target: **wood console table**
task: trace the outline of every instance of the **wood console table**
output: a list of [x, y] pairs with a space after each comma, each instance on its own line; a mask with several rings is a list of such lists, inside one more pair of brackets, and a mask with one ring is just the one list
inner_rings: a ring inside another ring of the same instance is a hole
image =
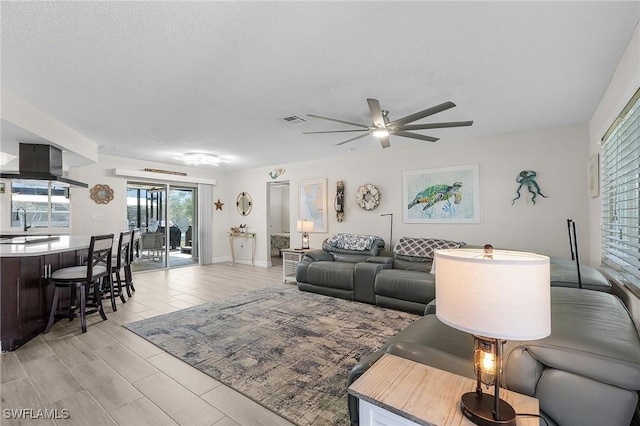
[[[401, 426], [429, 426], [474, 425], [460, 411], [460, 398], [465, 392], [475, 391], [476, 381], [465, 377], [389, 354], [385, 354], [380, 359], [349, 387], [348, 393], [359, 398], [359, 413], [360, 425]], [[538, 414], [539, 406], [537, 399], [502, 389], [499, 396], [512, 405], [517, 413], [529, 413]], [[538, 426], [539, 418], [519, 416], [516, 419], [518, 426]], [[493, 387], [487, 392], [493, 394]]]
[[256, 244], [256, 233], [237, 232], [231, 233], [228, 234], [232, 259], [232, 264], [235, 263], [235, 257], [234, 240], [238, 238], [251, 240], [251, 265], [254, 265], [255, 252]]

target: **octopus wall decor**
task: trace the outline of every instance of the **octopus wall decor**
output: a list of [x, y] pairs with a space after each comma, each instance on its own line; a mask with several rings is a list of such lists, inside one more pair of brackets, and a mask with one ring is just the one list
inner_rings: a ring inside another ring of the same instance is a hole
[[538, 174], [534, 171], [529, 170], [525, 170], [520, 172], [515, 181], [520, 184], [519, 185], [516, 191], [517, 195], [512, 201], [512, 206], [521, 196], [521, 190], [525, 185], [531, 195], [532, 193], [531, 201], [535, 206], [537, 194], [547, 199], [547, 196], [542, 193], [540, 188], [538, 184], [535, 179]]

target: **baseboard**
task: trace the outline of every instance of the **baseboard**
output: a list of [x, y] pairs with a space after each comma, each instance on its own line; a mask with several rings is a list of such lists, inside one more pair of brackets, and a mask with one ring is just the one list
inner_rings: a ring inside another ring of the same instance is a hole
[[[232, 257], [217, 257], [213, 258], [211, 263], [228, 263], [232, 262]], [[254, 261], [253, 266], [267, 268], [271, 266], [271, 262], [263, 261]], [[251, 266], [251, 259], [236, 259], [235, 263], [238, 264], [247, 265]]]

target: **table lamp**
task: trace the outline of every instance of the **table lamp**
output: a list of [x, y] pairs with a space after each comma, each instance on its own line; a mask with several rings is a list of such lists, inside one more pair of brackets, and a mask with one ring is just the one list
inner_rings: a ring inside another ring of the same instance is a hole
[[[502, 370], [502, 358], [503, 346], [506, 340], [532, 340], [544, 338], [550, 334], [551, 326], [550, 301], [550, 269], [548, 257], [531, 253], [497, 250], [488, 245], [483, 249], [449, 249], [439, 250], [435, 252], [436, 272], [436, 315], [443, 323], [460, 330], [470, 333], [474, 336], [474, 370], [477, 377], [476, 390], [462, 395], [460, 406], [464, 415], [476, 425], [516, 425], [516, 413], [512, 406], [499, 397], [499, 393]], [[487, 387], [494, 386], [494, 395], [482, 393], [483, 382]]]
[[297, 231], [302, 233], [302, 249], [309, 249], [309, 232], [313, 232], [314, 228], [314, 222], [305, 219], [303, 220], [297, 220]]

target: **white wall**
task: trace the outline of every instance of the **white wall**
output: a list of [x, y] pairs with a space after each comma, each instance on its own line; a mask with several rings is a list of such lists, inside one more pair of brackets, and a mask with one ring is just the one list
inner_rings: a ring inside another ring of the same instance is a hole
[[[538, 252], [567, 258], [569, 253], [566, 219], [571, 218], [577, 221], [581, 254], [588, 251], [588, 225], [586, 160], [588, 156], [588, 134], [586, 125], [507, 135], [501, 135], [461, 141], [442, 140], [434, 144], [426, 143], [410, 150], [392, 148], [358, 156], [357, 151], [343, 157], [275, 166], [286, 168], [286, 173], [278, 179], [291, 182], [291, 222], [292, 242], [301, 237], [296, 231], [298, 184], [301, 179], [328, 178], [328, 234], [311, 233], [311, 247], [320, 247], [323, 238], [339, 232], [376, 234], [389, 240], [389, 218], [379, 216], [385, 213], [394, 213], [394, 241], [403, 236], [433, 237], [464, 241], [470, 244], [492, 243], [496, 246]], [[480, 168], [480, 198], [481, 224], [402, 224], [402, 171], [462, 165], [478, 164]], [[268, 174], [272, 167], [232, 173], [228, 181], [230, 194], [246, 191], [251, 194], [255, 206], [247, 218], [231, 211], [229, 218], [231, 225], [247, 221], [251, 232], [258, 232], [257, 259], [260, 265], [267, 262], [269, 243], [266, 237], [266, 185], [271, 180]], [[515, 179], [521, 170], [535, 170], [538, 174], [538, 182], [548, 198], [539, 197], [536, 205], [528, 203], [523, 198], [511, 206], [517, 186]], [[373, 183], [381, 192], [380, 206], [372, 211], [364, 211], [357, 206], [354, 198], [357, 188], [364, 183]], [[345, 181], [345, 221], [337, 223], [333, 205], [338, 179]]]
[[[386, 213], [394, 213], [394, 242], [403, 236], [431, 237], [463, 241], [469, 244], [491, 243], [495, 246], [538, 252], [566, 258], [569, 254], [566, 218], [577, 220], [581, 254], [589, 260], [589, 226], [586, 162], [589, 155], [587, 126], [575, 126], [465, 140], [442, 140], [434, 144], [429, 143], [419, 144], [414, 148], [399, 149], [392, 143], [392, 148], [359, 155], [357, 150], [338, 158], [281, 165], [287, 171], [275, 181], [290, 181], [290, 197], [284, 199], [293, 242], [301, 238], [296, 231], [298, 187], [300, 179], [326, 178], [328, 183], [328, 234], [311, 233], [311, 247], [320, 247], [323, 239], [338, 232], [377, 234], [389, 243], [389, 217], [380, 217]], [[141, 170], [145, 167], [188, 172], [190, 176], [206, 177], [217, 181], [212, 199], [225, 203], [222, 211], [210, 208], [213, 231], [212, 241], [214, 261], [229, 261], [230, 255], [227, 234], [229, 227], [247, 223], [251, 232], [257, 232], [256, 266], [267, 266], [270, 259], [267, 226], [267, 184], [273, 181], [268, 174], [272, 167], [228, 173], [215, 172], [210, 169], [187, 168], [101, 155], [97, 164], [71, 170], [70, 177], [88, 183], [90, 188], [98, 183], [111, 185], [115, 193], [114, 201], [106, 205], [97, 204], [89, 198], [89, 189], [71, 188], [73, 234], [117, 233], [126, 226], [126, 178], [113, 176], [112, 169], [117, 168]], [[402, 171], [476, 164], [480, 170], [480, 202], [481, 222], [477, 224], [403, 224], [402, 219]], [[536, 206], [525, 200], [526, 190], [516, 205], [511, 205], [517, 186], [515, 179], [521, 170], [535, 170], [538, 174], [537, 181], [548, 198], [539, 197]], [[380, 206], [372, 211], [365, 211], [356, 206], [355, 195], [357, 188], [364, 183], [373, 183], [381, 192]], [[345, 221], [337, 223], [333, 205], [338, 179], [345, 182]], [[237, 195], [244, 190], [253, 198], [253, 208], [249, 216], [240, 216], [235, 205]], [[239, 259], [250, 259], [250, 244], [246, 244], [235, 253]], [[92, 213], [103, 215], [104, 221], [91, 221]], [[364, 140], [359, 143], [377, 143]]]

